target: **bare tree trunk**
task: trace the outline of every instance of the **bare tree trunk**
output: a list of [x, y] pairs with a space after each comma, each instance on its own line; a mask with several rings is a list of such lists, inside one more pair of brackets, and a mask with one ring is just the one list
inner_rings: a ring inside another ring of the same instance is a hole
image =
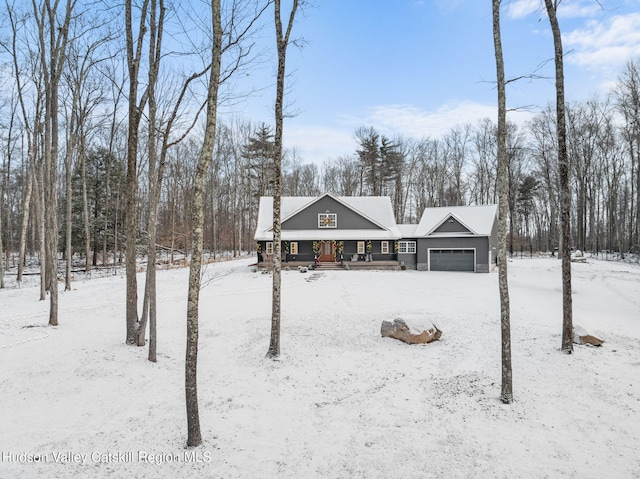
[[[108, 265], [108, 236], [111, 199], [111, 174], [112, 162], [114, 158], [114, 141], [118, 128], [118, 106], [123, 94], [124, 84], [126, 80], [123, 77], [122, 84], [117, 83], [114, 73], [112, 84], [113, 86], [112, 95], [113, 101], [111, 118], [109, 128], [109, 141], [106, 172], [107, 177], [106, 182], [106, 197], [105, 206], [104, 229], [105, 232], [103, 246], [103, 265]], [[113, 251], [113, 265], [116, 266], [118, 225], [119, 196], [120, 190], [120, 179], [116, 185], [116, 201], [114, 219], [113, 236], [114, 240]]]
[[90, 259], [91, 253], [91, 230], [89, 218], [88, 189], [87, 185], [86, 162], [86, 156], [83, 148], [80, 153], [81, 157], [82, 192], [83, 202], [83, 220], [85, 236], [85, 271], [88, 273], [91, 269], [91, 263]]
[[2, 213], [4, 210], [4, 191], [0, 190], [0, 289], [4, 289], [5, 287], [4, 275], [5, 271], [4, 262], [3, 255], [4, 257], [3, 244], [3, 222]]
[[140, 8], [141, 12], [138, 29], [138, 36], [134, 45], [132, 18], [132, 0], [125, 0], [125, 21], [127, 62], [129, 78], [129, 99], [128, 122], [125, 215], [126, 281], [126, 344], [135, 344], [136, 331], [138, 324], [137, 297], [137, 256], [136, 252], [137, 242], [138, 189], [137, 180], [137, 158], [139, 126], [142, 110], [146, 101], [146, 96], [143, 96], [138, 106], [138, 80], [142, 51], [143, 40], [146, 30], [146, 23], [149, 0], [144, 0]]
[[102, 250], [102, 261], [101, 263], [103, 267], [108, 264], [107, 258], [108, 256], [108, 237], [109, 215], [110, 206], [111, 186], [110, 175], [111, 177], [111, 167], [112, 157], [110, 153], [107, 156], [106, 172], [105, 189], [105, 209], [103, 226], [104, 232]]
[[33, 5], [33, 10], [37, 25], [40, 47], [40, 60], [44, 72], [45, 98], [44, 159], [45, 166], [44, 183], [43, 187], [46, 199], [44, 212], [46, 227], [46, 252], [47, 278], [50, 294], [50, 301], [49, 324], [53, 326], [58, 325], [58, 286], [57, 282], [58, 264], [58, 202], [57, 187], [58, 131], [58, 105], [59, 83], [65, 63], [71, 17], [76, 0], [67, 0], [64, 6], [64, 15], [61, 22], [57, 15], [58, 1], [52, 6], [50, 0], [45, 0], [39, 7], [34, 0]]
[[[150, 331], [149, 360], [155, 363], [156, 359], [155, 348], [155, 302], [156, 288], [155, 281], [156, 273], [155, 269], [156, 257], [156, 214], [157, 208], [155, 203], [157, 183], [155, 178], [157, 161], [156, 132], [157, 125], [156, 120], [157, 107], [155, 99], [155, 91], [158, 75], [159, 65], [155, 59], [156, 48], [160, 49], [160, 44], [157, 40], [158, 29], [163, 27], [156, 22], [157, 0], [151, 0], [149, 12], [149, 26], [150, 30], [149, 49], [149, 65], [147, 94], [148, 98], [148, 161], [149, 213], [147, 225], [147, 266], [142, 313], [139, 323], [136, 328], [136, 344], [144, 347], [147, 323], [150, 319]], [[150, 309], [153, 309], [152, 317], [150, 317]]]
[[16, 84], [16, 90], [22, 114], [22, 118], [27, 139], [27, 152], [28, 162], [27, 185], [24, 198], [20, 240], [17, 279], [19, 285], [22, 281], [26, 250], [26, 243], [29, 221], [30, 210], [33, 193], [36, 171], [35, 155], [37, 145], [36, 143], [38, 138], [36, 133], [39, 129], [40, 104], [41, 92], [37, 94], [35, 107], [34, 122], [33, 128], [31, 127], [24, 101], [22, 84], [18, 60], [17, 25], [13, 10], [7, 7], [7, 12], [11, 27], [11, 50], [13, 74]]
[[33, 187], [35, 171], [34, 171], [32, 154], [30, 150], [28, 154], [29, 158], [28, 177], [23, 206], [23, 214], [21, 226], [18, 267], [17, 274], [17, 281], [19, 285], [22, 280], [25, 259], [26, 251], [26, 241], [28, 229], [31, 203], [33, 192]]
[[157, 120], [156, 88], [160, 64], [163, 26], [165, 9], [163, 0], [159, 0], [160, 16], [156, 21], [158, 5], [156, 0], [151, 0], [150, 16], [149, 67], [148, 100], [149, 109], [148, 162], [149, 194], [148, 243], [148, 258], [142, 321], [138, 329], [137, 342], [139, 346], [144, 346], [147, 317], [149, 322], [149, 349], [148, 360], [155, 363], [157, 359], [156, 352], [157, 348], [156, 325], [157, 314], [156, 301], [156, 245], [157, 229], [156, 225], [159, 200], [159, 192], [162, 180], [162, 172], [158, 172], [159, 179], [156, 173], [156, 168], [158, 161], [156, 136]]
[[[13, 107], [9, 123], [7, 139], [6, 166], [6, 173], [4, 177], [4, 190], [2, 193], [6, 198], [9, 203], [6, 209], [6, 213], [7, 235], [5, 251], [2, 253], [5, 257], [5, 264], [9, 268], [12, 255], [12, 243], [13, 235], [12, 226], [13, 222], [11, 217], [12, 215], [12, 206], [11, 183], [10, 179], [11, 173], [11, 162], [12, 156], [11, 149], [13, 125], [15, 118]], [[4, 286], [4, 273], [0, 279], [3, 288]], [[2, 213], [3, 208], [0, 208], [0, 223], [2, 220]]]
[[[58, 326], [58, 241], [57, 200], [57, 174], [56, 159], [55, 151], [58, 149], [52, 145], [45, 145], [45, 194], [46, 198], [45, 209], [46, 266], [50, 300], [49, 325], [54, 326]], [[51, 140], [57, 133], [57, 127], [51, 129]], [[52, 106], [50, 112], [54, 111]]]
[[[163, 131], [159, 156], [157, 134], [160, 129], [157, 119], [156, 86], [158, 79], [162, 50], [162, 41], [164, 26], [165, 7], [163, 0], [151, 0], [150, 20], [149, 67], [149, 80], [147, 89], [149, 109], [148, 164], [149, 196], [148, 239], [148, 262], [142, 320], [137, 330], [137, 345], [144, 345], [147, 319], [149, 323], [149, 361], [156, 362], [157, 338], [156, 328], [157, 316], [156, 285], [156, 261], [157, 221], [164, 172], [169, 149], [184, 139], [195, 124], [196, 120], [175, 141], [171, 142], [170, 138], [173, 126], [179, 114], [180, 109], [191, 82], [206, 74], [208, 68], [187, 78], [170, 114]], [[159, 8], [159, 17], [156, 16]]]
[[41, 158], [38, 165], [38, 180], [36, 185], [37, 197], [35, 213], [38, 229], [39, 251], [40, 275], [40, 300], [43, 301], [46, 299], [46, 290], [48, 290], [46, 268], [46, 254], [45, 231], [45, 208], [44, 179], [44, 162]]
[[187, 442], [187, 447], [195, 447], [200, 445], [202, 441], [199, 418], [197, 391], [198, 320], [199, 296], [201, 282], [201, 267], [203, 243], [204, 203], [204, 188], [207, 171], [211, 163], [215, 138], [217, 115], [218, 93], [221, 68], [222, 40], [220, 0], [212, 0], [211, 5], [213, 38], [211, 52], [212, 56], [207, 99], [207, 113], [204, 140], [197, 167], [194, 183], [194, 196], [192, 208], [192, 249], [189, 280], [187, 314], [187, 343], [185, 363], [185, 387], [188, 437]]
[[497, 76], [498, 102], [498, 170], [499, 214], [498, 236], [499, 244], [498, 261], [499, 273], [499, 287], [501, 310], [501, 337], [502, 375], [501, 402], [508, 404], [513, 401], [512, 380], [510, 319], [510, 307], [507, 265], [507, 218], [509, 214], [508, 197], [508, 177], [506, 139], [506, 100], [504, 63], [502, 50], [500, 20], [500, 12], [501, 0], [492, 0], [493, 14], [493, 31]]
[[[119, 217], [120, 209], [120, 194], [116, 194], [116, 202], [114, 224], [114, 252], [113, 265], [115, 266], [121, 264], [121, 254], [119, 249], [118, 236]], [[121, 183], [119, 179], [117, 187], [117, 191], [120, 193]]]
[[66, 261], [65, 268], [65, 291], [71, 290], [71, 274], [72, 258], [73, 254], [72, 249], [72, 207], [73, 187], [72, 182], [73, 156], [76, 145], [78, 128], [76, 123], [79, 98], [79, 84], [73, 91], [69, 119], [69, 133], [67, 136], [67, 141], [64, 165], [65, 169], [66, 189], [66, 206], [65, 223], [66, 227], [65, 242], [65, 257]]
[[286, 52], [299, 0], [293, 0], [286, 31], [283, 35], [281, 16], [281, 0], [274, 0], [274, 12], [278, 58], [275, 110], [274, 164], [273, 229], [273, 251], [274, 263], [272, 297], [272, 316], [270, 342], [267, 357], [276, 359], [280, 354], [281, 302], [281, 194], [283, 117], [284, 84], [286, 67]]
[[571, 259], [570, 255], [571, 247], [570, 202], [569, 167], [569, 161], [567, 153], [563, 62], [563, 50], [560, 29], [556, 14], [559, 0], [545, 0], [546, 7], [554, 39], [556, 86], [556, 103], [559, 172], [560, 182], [562, 253], [562, 289], [563, 305], [562, 350], [570, 355], [573, 351], [572, 300], [571, 277]]
[[65, 256], [66, 260], [65, 271], [65, 291], [71, 290], [71, 275], [72, 253], [72, 176], [72, 158], [73, 152], [72, 141], [68, 138], [65, 160], [66, 192], [66, 208], [65, 223], [66, 227], [65, 236]]

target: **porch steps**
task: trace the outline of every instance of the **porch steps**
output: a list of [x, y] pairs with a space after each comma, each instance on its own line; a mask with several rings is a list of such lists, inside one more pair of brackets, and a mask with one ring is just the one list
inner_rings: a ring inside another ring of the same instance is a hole
[[344, 269], [340, 262], [320, 262], [316, 265], [315, 270], [318, 271], [323, 271], [340, 270]]

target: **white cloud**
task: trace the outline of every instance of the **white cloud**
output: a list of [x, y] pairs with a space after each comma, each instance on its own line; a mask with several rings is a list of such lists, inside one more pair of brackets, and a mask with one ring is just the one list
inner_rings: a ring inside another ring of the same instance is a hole
[[601, 5], [597, 2], [593, 0], [577, 0], [573, 1], [564, 1], [557, 10], [557, 14], [560, 19], [579, 18], [586, 18], [595, 16], [603, 11]]
[[509, 17], [515, 19], [522, 18], [527, 16], [533, 13], [541, 10], [541, 0], [515, 0], [507, 4], [508, 8], [507, 12]]
[[391, 105], [377, 106], [371, 109], [367, 119], [369, 123], [381, 129], [419, 138], [424, 137], [438, 137], [445, 134], [457, 125], [472, 122], [484, 117], [495, 115], [495, 108], [491, 106], [469, 102], [454, 104], [447, 104], [442, 106], [435, 111], [424, 111], [410, 105]]
[[615, 16], [605, 22], [593, 21], [588, 22], [584, 28], [575, 30], [565, 35], [566, 50], [574, 50], [573, 54], [568, 57], [568, 61], [582, 67], [594, 69], [618, 69], [629, 59], [640, 54], [640, 12], [631, 14]]
[[284, 128], [284, 146], [287, 148], [295, 148], [299, 154], [304, 163], [315, 163], [319, 165], [325, 161], [330, 159], [334, 159], [341, 155], [348, 155], [354, 152], [354, 146], [353, 131], [341, 127], [332, 128], [324, 126], [310, 125], [291, 125]]
[[[354, 132], [360, 127], [372, 126], [381, 133], [389, 136], [400, 135], [416, 138], [439, 138], [450, 132], [453, 128], [467, 124], [475, 124], [486, 117], [496, 121], [497, 106], [466, 101], [444, 105], [434, 111], [423, 110], [412, 105], [383, 105], [372, 107], [362, 116], [341, 117], [336, 123], [334, 128], [324, 126], [302, 125], [295, 125], [285, 128], [285, 147], [290, 148], [295, 147], [304, 162], [311, 162], [319, 164], [339, 156], [353, 154], [356, 147]], [[531, 118], [531, 113], [524, 111], [508, 112], [508, 120], [521, 125]]]
[[[496, 119], [497, 113], [497, 106], [467, 101], [443, 105], [435, 111], [425, 111], [410, 105], [389, 105], [374, 107], [367, 118], [367, 123], [375, 126], [381, 130], [385, 130], [390, 134], [401, 134], [418, 138], [427, 137], [438, 138], [448, 133], [457, 126], [468, 124], [474, 124], [480, 120], [486, 118]], [[528, 113], [520, 112], [511, 112], [509, 121], [516, 121], [524, 115], [528, 117]]]
[[[603, 10], [598, 4], [592, 0], [569, 0], [562, 2], [557, 11], [558, 17], [566, 19], [571, 18], [579, 18], [592, 17]], [[523, 18], [534, 13], [546, 15], [546, 10], [543, 0], [516, 0], [508, 3], [507, 11], [510, 18], [516, 19]]]

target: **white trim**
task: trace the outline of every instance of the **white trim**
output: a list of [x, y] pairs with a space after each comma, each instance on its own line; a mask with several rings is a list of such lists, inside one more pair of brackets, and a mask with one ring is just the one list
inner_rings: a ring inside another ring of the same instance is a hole
[[389, 242], [387, 241], [381, 241], [381, 254], [389, 254]]
[[273, 254], [273, 242], [266, 242], [265, 249], [265, 254]]
[[[327, 228], [319, 229], [318, 228], [311, 230], [281, 230], [281, 241], [320, 241], [324, 240], [347, 241], [357, 241], [364, 237], [373, 241], [382, 241], [386, 240], [391, 241], [401, 239], [400, 235], [393, 234], [392, 232], [381, 230], [367, 230], [357, 229], [351, 230]], [[256, 241], [272, 241], [273, 236], [270, 232], [264, 235], [256, 236]]]
[[[477, 236], [476, 232], [462, 221], [458, 216], [452, 213], [447, 214], [442, 221], [436, 224], [431, 230], [427, 232], [425, 236], [436, 236], [452, 234], [459, 236], [465, 236], [472, 235]], [[469, 231], [466, 232], [453, 232], [435, 233], [435, 231], [452, 218]]]
[[365, 241], [358, 241], [357, 244], [357, 254], [365, 254], [365, 251], [366, 245]]
[[428, 271], [431, 271], [431, 251], [451, 251], [455, 250], [468, 251], [473, 251], [474, 255], [473, 268], [473, 272], [476, 273], [477, 249], [475, 248], [471, 248], [467, 247], [465, 248], [443, 247], [437, 247], [433, 248], [427, 248], [427, 257]]
[[[398, 253], [401, 254], [416, 254], [417, 252], [417, 242], [413, 240], [400, 240], [399, 242], [398, 249]], [[413, 251], [409, 251], [409, 245], [413, 245]], [[402, 251], [402, 249], [403, 243], [406, 247], [406, 251]]]
[[323, 229], [333, 229], [337, 228], [337, 213], [318, 213], [318, 228]]
[[[297, 241], [294, 241], [290, 242], [290, 254], [295, 255], [299, 254], [298, 253], [298, 243]], [[295, 252], [294, 250], [295, 248]]]

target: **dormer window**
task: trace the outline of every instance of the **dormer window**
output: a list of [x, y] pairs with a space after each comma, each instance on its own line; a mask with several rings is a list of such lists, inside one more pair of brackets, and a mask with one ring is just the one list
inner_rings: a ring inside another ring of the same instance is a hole
[[319, 213], [318, 216], [318, 228], [337, 228], [337, 214], [333, 213]]

